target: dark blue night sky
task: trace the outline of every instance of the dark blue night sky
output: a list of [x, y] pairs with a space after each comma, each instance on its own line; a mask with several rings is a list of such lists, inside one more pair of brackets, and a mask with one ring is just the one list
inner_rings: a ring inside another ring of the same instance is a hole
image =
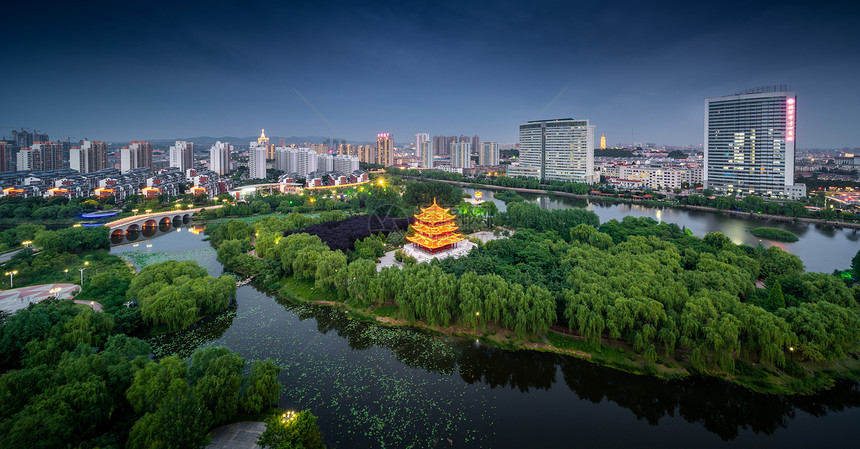
[[704, 97], [725, 95], [760, 85], [790, 83], [798, 95], [798, 145], [802, 148], [858, 147], [860, 108], [860, 9], [855, 2], [757, 2], [753, 1], [685, 2], [405, 1], [392, 2], [196, 2], [192, 4], [152, 1], [22, 2], [4, 7], [0, 38], [4, 54], [0, 135], [9, 135], [12, 127], [38, 128], [57, 138], [117, 140], [257, 134], [262, 127], [273, 136], [329, 136], [370, 142], [379, 131], [394, 132], [397, 142], [409, 142], [417, 131], [433, 134], [478, 134], [484, 139], [515, 143], [518, 124], [533, 119], [569, 117], [590, 119], [610, 145], [643, 142], [681, 145], [702, 143]]

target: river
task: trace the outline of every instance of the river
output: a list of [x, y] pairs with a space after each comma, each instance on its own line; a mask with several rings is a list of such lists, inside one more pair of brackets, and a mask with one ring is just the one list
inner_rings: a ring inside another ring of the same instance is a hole
[[[776, 245], [800, 257], [808, 271], [831, 273], [835, 269], [849, 269], [852, 258], [860, 248], [860, 230], [798, 222], [789, 222], [750, 217], [666, 207], [660, 208], [631, 204], [603, 203], [596, 201], [559, 196], [524, 194], [519, 195], [547, 210], [574, 208], [590, 210], [597, 214], [601, 223], [614, 219], [621, 221], [625, 216], [647, 217], [684, 227], [692, 231], [695, 236], [702, 237], [708, 233], [718, 231], [723, 233], [735, 243], [755, 246], [761, 241], [766, 247]], [[777, 228], [792, 232], [800, 238], [797, 242], [782, 242], [760, 238], [748, 233], [752, 229], [763, 226]], [[483, 199], [494, 201], [501, 211], [506, 210], [505, 203], [495, 198], [493, 189], [482, 190]], [[474, 196], [476, 189], [463, 188], [464, 192]]]
[[[285, 409], [310, 409], [318, 418], [329, 448], [415, 447], [503, 448], [595, 446], [604, 447], [636, 446], [759, 447], [763, 445], [786, 447], [843, 445], [860, 437], [860, 389], [856, 382], [840, 382], [835, 388], [811, 397], [786, 397], [758, 394], [716, 379], [699, 377], [671, 382], [619, 372], [570, 357], [538, 352], [500, 350], [477, 342], [351, 320], [344, 313], [325, 306], [298, 306], [280, 301], [252, 284], [238, 288], [236, 306], [187, 330], [151, 341], [158, 357], [175, 353], [186, 356], [198, 347], [225, 345], [249, 360], [271, 358], [283, 368], [279, 379], [284, 387], [278, 404]], [[196, 260], [214, 276], [223, 271], [198, 225], [164, 229], [131, 243], [114, 246], [110, 251], [141, 265], [169, 259]]]

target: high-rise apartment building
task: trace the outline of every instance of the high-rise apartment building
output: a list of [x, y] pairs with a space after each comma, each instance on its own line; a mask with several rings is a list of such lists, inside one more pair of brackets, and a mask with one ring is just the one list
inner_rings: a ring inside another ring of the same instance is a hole
[[341, 155], [353, 156], [357, 156], [357, 146], [353, 144], [342, 143], [338, 145], [338, 154]]
[[107, 143], [99, 141], [83, 141], [80, 147], [72, 147], [69, 151], [69, 168], [76, 170], [80, 173], [90, 173], [107, 168]]
[[225, 175], [229, 173], [230, 169], [230, 154], [232, 150], [232, 145], [226, 142], [215, 141], [217, 142], [210, 148], [210, 169], [220, 175]]
[[480, 150], [480, 140], [478, 135], [474, 135], [471, 139], [471, 145], [472, 151], [476, 152]]
[[357, 154], [359, 158], [360, 162], [372, 164], [377, 164], [377, 156], [376, 148], [372, 145], [359, 145], [357, 149]]
[[433, 142], [432, 147], [435, 155], [440, 156], [449, 154], [447, 150], [448, 137], [440, 135], [433, 137]]
[[14, 148], [12, 142], [8, 141], [0, 141], [0, 172], [4, 172], [13, 171], [14, 161]]
[[562, 119], [530, 121], [521, 125], [519, 130], [520, 166], [511, 166], [508, 170], [509, 175], [535, 178], [543, 181], [552, 180], [592, 184], [593, 180], [594, 139], [593, 134], [594, 130], [587, 120], [577, 120], [570, 118]]
[[430, 169], [434, 168], [434, 164], [435, 160], [433, 150], [429, 141], [423, 141], [422, 146], [421, 153], [422, 167], [426, 169]]
[[267, 137], [265, 135], [264, 129], [261, 129], [261, 136], [257, 140], [257, 146], [265, 147], [266, 152], [264, 156], [268, 159], [275, 159], [274, 150], [274, 146], [270, 144], [270, 139]]
[[386, 167], [394, 165], [394, 159], [393, 136], [389, 133], [379, 133], [377, 140], [377, 163]]
[[704, 187], [725, 193], [741, 196], [753, 195], [796, 199], [806, 196], [805, 185], [794, 183], [794, 173], [796, 114], [797, 101], [795, 92], [775, 86], [771, 88], [754, 89], [733, 95], [705, 99], [704, 168]]
[[422, 158], [422, 152], [424, 147], [424, 143], [429, 142], [430, 138], [429, 133], [417, 133], [415, 136], [415, 156], [418, 158]]
[[21, 148], [17, 155], [17, 171], [32, 171], [41, 170], [42, 165], [41, 160], [41, 155], [40, 150], [31, 148]]
[[150, 142], [146, 141], [132, 141], [129, 148], [137, 151], [136, 154], [137, 164], [135, 168], [152, 168], [152, 146]]
[[275, 153], [275, 168], [285, 174], [290, 174], [294, 173], [301, 178], [305, 178], [308, 174], [318, 170], [318, 164], [321, 158], [334, 157], [334, 155], [320, 155], [314, 149], [308, 148], [282, 147], [277, 147]]
[[38, 141], [33, 143], [31, 149], [39, 153], [39, 160], [40, 165], [34, 168], [30, 168], [33, 170], [54, 171], [63, 169], [62, 149], [56, 142], [50, 142]]
[[252, 141], [248, 151], [248, 159], [249, 179], [266, 179], [266, 155], [268, 145], [257, 145]]
[[12, 140], [14, 140], [17, 148], [31, 148], [34, 143], [39, 142], [45, 142], [49, 141], [48, 134], [41, 134], [36, 131], [32, 132], [25, 131], [22, 127], [21, 131], [15, 130], [12, 131]]
[[471, 168], [471, 142], [456, 142], [451, 144], [451, 157], [450, 161], [452, 168]]
[[144, 141], [132, 141], [129, 147], [123, 147], [120, 152], [120, 165], [121, 173], [127, 173], [133, 169], [142, 168], [152, 168], [152, 148], [151, 143]]
[[193, 166], [193, 156], [194, 146], [193, 142], [180, 141], [176, 141], [174, 145], [169, 147], [169, 158], [170, 166], [178, 168], [183, 173], [184, 173]]
[[479, 165], [484, 166], [494, 166], [499, 164], [499, 145], [495, 142], [482, 142], [481, 144], [479, 156]]

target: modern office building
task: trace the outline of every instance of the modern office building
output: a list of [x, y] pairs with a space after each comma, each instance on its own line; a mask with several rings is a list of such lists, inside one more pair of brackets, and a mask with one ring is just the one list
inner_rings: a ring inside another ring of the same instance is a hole
[[424, 143], [430, 141], [430, 135], [427, 133], [417, 133], [415, 136], [415, 156], [420, 159], [422, 158], [422, 152], [424, 147]]
[[210, 149], [210, 170], [219, 174], [220, 175], [226, 175], [230, 170], [230, 154], [233, 148], [230, 143], [217, 141]]
[[481, 144], [479, 156], [479, 165], [484, 166], [494, 166], [499, 164], [499, 147], [497, 143], [493, 142], [482, 142]]
[[435, 163], [434, 153], [430, 141], [423, 141], [422, 144], [421, 155], [422, 167], [426, 169], [430, 169], [434, 168], [434, 161]]
[[377, 164], [380, 164], [386, 167], [394, 165], [394, 159], [393, 136], [389, 133], [378, 133], [377, 140]]
[[169, 162], [171, 167], [178, 168], [180, 172], [184, 173], [193, 166], [193, 156], [194, 146], [193, 142], [180, 141], [176, 141], [174, 145], [169, 147]]
[[794, 183], [794, 172], [796, 116], [797, 101], [795, 92], [789, 91], [783, 85], [745, 91], [734, 95], [705, 99], [704, 124], [704, 187], [720, 192], [740, 196], [755, 195], [759, 196], [795, 199], [806, 196], [805, 185]]
[[552, 180], [592, 184], [594, 175], [594, 129], [587, 120], [577, 120], [570, 118], [562, 119], [530, 121], [521, 125], [519, 130], [520, 166], [510, 166], [507, 172], [509, 176], [531, 177], [544, 181]]

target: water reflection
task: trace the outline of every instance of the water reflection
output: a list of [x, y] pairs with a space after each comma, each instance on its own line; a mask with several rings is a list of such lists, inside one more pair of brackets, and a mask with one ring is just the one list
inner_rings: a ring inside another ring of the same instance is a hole
[[[572, 208], [586, 209], [595, 212], [602, 223], [614, 219], [621, 221], [625, 216], [648, 217], [687, 228], [695, 235], [701, 237], [710, 232], [721, 232], [736, 243], [755, 246], [761, 241], [766, 247], [777, 245], [801, 258], [808, 271], [831, 273], [834, 269], [848, 269], [850, 262], [857, 250], [857, 246], [845, 243], [860, 241], [860, 232], [855, 229], [842, 229], [827, 225], [798, 222], [791, 222], [675, 208], [658, 208], [633, 204], [611, 203], [552, 195], [540, 195], [520, 193], [526, 200], [534, 202], [542, 208], [549, 210]], [[798, 235], [800, 241], [791, 243], [760, 239], [748, 232], [752, 229], [763, 226], [783, 229]], [[496, 200], [492, 191], [482, 192], [485, 198], [493, 199], [498, 205], [503, 202]], [[463, 188], [465, 193], [474, 194], [475, 189]], [[506, 210], [500, 206], [499, 210]]]

